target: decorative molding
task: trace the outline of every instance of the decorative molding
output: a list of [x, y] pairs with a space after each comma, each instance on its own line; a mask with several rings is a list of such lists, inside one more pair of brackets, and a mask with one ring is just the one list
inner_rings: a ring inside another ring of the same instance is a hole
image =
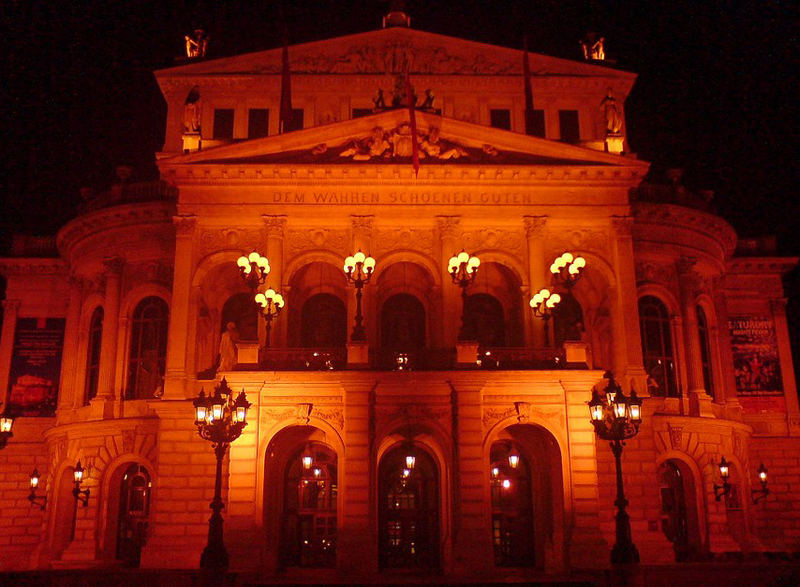
[[265, 215], [262, 216], [268, 237], [275, 237], [282, 238], [284, 237], [285, 229], [287, 222], [287, 215]]
[[434, 244], [434, 233], [433, 229], [416, 228], [403, 228], [376, 231], [373, 240], [373, 250], [375, 255], [381, 255], [400, 250], [413, 250], [429, 256], [433, 256]]
[[459, 234], [461, 216], [436, 216], [437, 227], [441, 238], [456, 238]]
[[322, 249], [328, 250], [344, 258], [349, 254], [350, 242], [347, 230], [334, 230], [320, 227], [320, 228], [299, 229], [287, 231], [286, 240], [286, 249], [290, 259], [306, 251]]
[[486, 228], [465, 232], [462, 234], [462, 241], [467, 250], [473, 252], [479, 250], [492, 249], [501, 250], [510, 253], [515, 257], [519, 259], [523, 259], [526, 249], [526, 243], [524, 242], [520, 233], [499, 228], [490, 228]]
[[673, 450], [682, 450], [683, 444], [682, 439], [683, 441], [682, 434], [683, 430], [682, 427], [671, 427], [668, 422], [667, 425], [668, 433], [669, 437], [670, 445]]
[[660, 264], [642, 260], [638, 260], [635, 265], [635, 270], [637, 282], [646, 282], [657, 283], [670, 286], [677, 281], [676, 267], [671, 264]]
[[351, 215], [350, 218], [352, 230], [356, 233], [364, 236], [368, 238], [372, 236], [374, 224], [374, 215]]
[[737, 240], [737, 236], [731, 225], [721, 218], [712, 214], [698, 210], [670, 204], [658, 204], [639, 202], [634, 202], [633, 211], [638, 229], [639, 225], [644, 230], [650, 230], [643, 224], [654, 224], [664, 226], [675, 226], [704, 233], [708, 237], [718, 242], [722, 248], [724, 256], [729, 257], [733, 254]]
[[194, 233], [195, 228], [197, 224], [197, 216], [193, 215], [177, 215], [172, 218], [175, 228], [177, 237], [191, 237]]

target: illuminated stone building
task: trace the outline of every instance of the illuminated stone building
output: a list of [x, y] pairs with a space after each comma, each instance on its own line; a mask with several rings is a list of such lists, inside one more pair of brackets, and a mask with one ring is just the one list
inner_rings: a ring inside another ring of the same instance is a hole
[[[606, 565], [614, 536], [615, 464], [607, 443], [595, 437], [587, 405], [607, 369], [644, 399], [641, 432], [628, 442], [622, 460], [634, 540], [645, 563], [697, 560], [731, 553], [800, 550], [800, 514], [790, 486], [799, 482], [800, 419], [780, 278], [797, 260], [744, 254], [733, 229], [674, 176], [670, 185], [642, 184], [650, 166], [630, 153], [621, 109], [637, 77], [600, 60], [574, 61], [529, 54], [534, 110], [526, 109], [522, 52], [410, 29], [396, 13], [381, 30], [290, 47], [292, 131], [280, 134], [282, 49], [211, 60], [198, 58], [155, 74], [168, 106], [165, 144], [158, 156], [160, 182], [129, 183], [124, 168], [108, 193], [85, 191], [82, 212], [59, 231], [53, 255], [46, 240], [18, 239], [13, 256], [0, 261], [7, 284], [0, 352], [0, 383], [17, 415], [11, 440], [0, 453], [0, 564], [6, 569], [138, 564], [144, 567], [196, 567], [206, 539], [215, 463], [211, 447], [197, 436], [191, 399], [225, 379], [252, 402], [248, 424], [224, 463], [225, 532], [233, 570], [325, 578], [334, 572], [371, 576], [408, 570], [441, 572], [448, 576], [516, 577]], [[238, 257], [256, 250], [270, 260], [266, 286], [281, 291], [287, 305], [268, 334], [236, 265]], [[357, 297], [341, 266], [359, 248], [377, 261], [362, 298], [366, 342], [350, 341]], [[477, 277], [466, 289], [463, 333], [461, 291], [448, 274], [448, 258], [462, 250], [481, 259]], [[570, 288], [555, 282], [549, 265], [566, 250], [587, 260], [581, 278]], [[544, 286], [563, 296], [550, 321], [535, 318], [528, 302]], [[233, 321], [240, 339], [231, 369], [218, 370], [221, 335]], [[73, 469], [80, 459], [90, 494], [86, 508], [73, 498]], [[42, 473], [38, 494], [48, 496], [45, 510], [28, 504], [29, 471]], [[768, 468], [770, 494], [756, 505], [751, 500], [761, 462]], [[730, 462], [730, 492], [716, 501], [721, 457]], [[413, 132], [405, 92], [405, 71], [418, 96]], [[412, 165], [412, 133], [419, 139], [419, 174]], [[413, 470], [403, 478], [407, 452], [417, 458]]]

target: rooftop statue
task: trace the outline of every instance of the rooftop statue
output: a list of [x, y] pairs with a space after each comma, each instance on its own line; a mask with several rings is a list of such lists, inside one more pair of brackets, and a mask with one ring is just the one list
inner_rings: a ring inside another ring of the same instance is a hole
[[616, 100], [613, 96], [611, 88], [609, 88], [607, 95], [601, 102], [601, 107], [603, 111], [606, 123], [606, 135], [617, 135], [621, 133], [623, 122], [622, 116]]
[[195, 29], [191, 36], [186, 34], [184, 37], [186, 54], [187, 58], [201, 58], [205, 57], [208, 43], [208, 37], [203, 29]]
[[605, 38], [596, 33], [589, 32], [586, 36], [580, 43], [582, 47], [585, 60], [605, 60], [604, 44]]

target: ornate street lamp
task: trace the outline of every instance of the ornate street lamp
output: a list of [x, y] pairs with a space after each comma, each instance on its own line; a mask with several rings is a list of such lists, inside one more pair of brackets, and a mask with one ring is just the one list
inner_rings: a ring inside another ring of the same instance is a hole
[[90, 495], [90, 489], [81, 489], [81, 485], [84, 479], [85, 471], [81, 464], [81, 460], [78, 460], [73, 472], [74, 487], [72, 492], [76, 502], [81, 502], [84, 507], [88, 507], [88, 503]]
[[247, 256], [242, 256], [236, 261], [240, 269], [240, 276], [248, 287], [254, 292], [258, 287], [264, 283], [266, 278], [270, 271], [270, 267], [267, 258], [262, 256], [258, 252], [254, 251]]
[[466, 314], [467, 308], [467, 296], [466, 289], [475, 279], [480, 263], [480, 259], [476, 256], [469, 255], [466, 251], [463, 250], [449, 259], [448, 267], [448, 271], [451, 276], [453, 283], [461, 288], [462, 296], [462, 308], [461, 325], [458, 337], [459, 341], [469, 340], [469, 334], [467, 330]]
[[215, 492], [210, 507], [212, 514], [209, 520], [208, 542], [202, 554], [200, 568], [218, 570], [227, 568], [229, 563], [228, 554], [223, 543], [223, 519], [220, 513], [224, 506], [221, 496], [222, 474], [222, 463], [229, 445], [240, 436], [246, 424], [247, 411], [251, 405], [243, 391], [234, 399], [232, 391], [228, 385], [224, 377], [212, 394], [206, 396], [203, 390], [193, 401], [195, 412], [195, 421], [200, 437], [211, 442], [216, 458]]
[[37, 496], [36, 492], [39, 486], [40, 480], [40, 475], [37, 468], [35, 468], [30, 475], [30, 492], [28, 496], [28, 499], [32, 506], [34, 505], [39, 506], [42, 511], [46, 510], [47, 496]]
[[767, 486], [767, 469], [762, 462], [757, 472], [761, 488], [751, 490], [751, 495], [753, 503], [756, 504], [767, 497], [769, 493], [769, 490]]
[[582, 274], [582, 270], [586, 267], [586, 262], [584, 258], [579, 256], [575, 257], [571, 252], [565, 252], [554, 260], [550, 267], [551, 272], [555, 278], [569, 288], [573, 286], [578, 281]]
[[601, 439], [609, 441], [612, 452], [615, 458], [617, 494], [615, 503], [617, 507], [616, 522], [616, 540], [611, 552], [611, 560], [612, 564], [639, 563], [639, 553], [632, 540], [630, 522], [626, 509], [629, 502], [625, 499], [621, 466], [621, 458], [625, 440], [632, 438], [638, 433], [641, 422], [641, 401], [632, 389], [630, 397], [625, 396], [619, 384], [615, 382], [612, 372], [608, 371], [603, 376], [609, 380], [605, 392], [605, 398], [601, 397], [595, 387], [589, 406], [591, 421], [596, 433]]
[[284, 305], [284, 300], [281, 294], [270, 288], [263, 293], [257, 293], [254, 299], [261, 309], [261, 314], [264, 318], [266, 322], [266, 347], [270, 348], [271, 326], [272, 322], [280, 313]]
[[549, 336], [548, 322], [552, 316], [554, 310], [556, 306], [561, 300], [560, 294], [556, 293], [551, 293], [547, 288], [543, 288], [532, 297], [529, 303], [535, 317], [543, 319], [544, 323], [545, 341], [545, 345], [549, 347], [550, 343]]
[[5, 410], [1, 416], [0, 414], [0, 449], [4, 448], [9, 440], [13, 435], [12, 428], [13, 428], [14, 418]]
[[718, 466], [719, 471], [722, 481], [722, 485], [714, 484], [715, 501], [720, 501], [723, 496], [728, 496], [731, 490], [731, 486], [729, 482], [730, 469], [729, 464], [723, 455]]
[[356, 289], [356, 299], [357, 305], [356, 309], [355, 324], [351, 336], [351, 341], [366, 341], [366, 335], [363, 325], [362, 304], [362, 288], [369, 282], [375, 267], [375, 259], [366, 255], [360, 250], [353, 255], [346, 258], [343, 269], [346, 275], [348, 282], [353, 284]]

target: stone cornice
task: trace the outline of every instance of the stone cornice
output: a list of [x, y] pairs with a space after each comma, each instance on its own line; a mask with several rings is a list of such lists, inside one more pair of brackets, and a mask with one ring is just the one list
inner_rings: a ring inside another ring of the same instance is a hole
[[59, 232], [57, 238], [58, 249], [64, 256], [81, 240], [90, 236], [110, 229], [131, 226], [147, 224], [167, 224], [172, 225], [175, 205], [169, 202], [141, 202], [143, 203], [128, 204], [99, 210], [80, 216], [66, 224]]
[[67, 265], [61, 258], [22, 258], [0, 258], [0, 274], [6, 276], [31, 275], [65, 275], [67, 270]]
[[719, 242], [727, 258], [733, 254], [736, 245], [737, 235], [733, 228], [723, 219], [707, 212], [671, 204], [659, 204], [639, 202], [635, 202], [632, 207], [635, 220], [634, 227], [634, 235], [637, 228], [646, 224], [656, 224], [660, 226], [671, 226], [698, 231], [710, 238]]
[[[413, 180], [414, 172], [410, 165], [379, 164], [346, 165], [274, 164], [265, 165], [253, 164], [214, 164], [198, 163], [190, 165], [171, 165], [165, 162], [162, 167], [169, 179], [178, 185], [286, 186], [286, 181], [299, 182], [307, 181], [311, 185], [318, 186], [322, 182], [340, 181], [352, 185], [357, 183], [373, 185], [375, 180]], [[517, 166], [459, 165], [426, 165], [422, 164], [415, 185], [430, 181], [452, 183], [491, 183], [499, 186], [512, 185], [521, 189], [520, 181], [526, 186], [564, 184], [573, 187], [578, 184], [588, 187], [595, 185], [610, 185], [629, 186], [640, 181], [647, 171], [639, 165], [613, 167], [597, 165]]]
[[746, 274], [746, 273], [765, 274], [784, 274], [790, 271], [796, 267], [800, 261], [800, 257], [742, 257], [730, 259], [727, 264], [729, 273]]

